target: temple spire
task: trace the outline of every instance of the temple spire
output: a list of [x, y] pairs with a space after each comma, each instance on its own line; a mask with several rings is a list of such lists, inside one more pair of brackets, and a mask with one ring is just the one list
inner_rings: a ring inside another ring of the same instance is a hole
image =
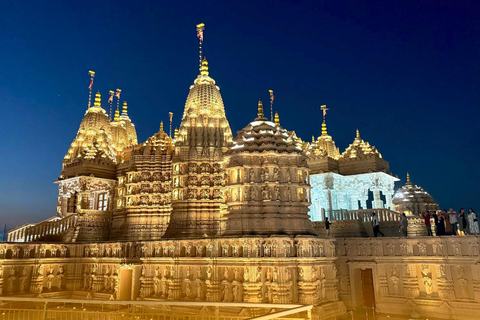
[[275, 119], [274, 119], [276, 127], [277, 126], [281, 125], [280, 124], [279, 115], [277, 111], [275, 114]]
[[259, 98], [258, 105], [258, 118], [263, 118], [264, 116], [263, 104], [261, 100]]
[[201, 62], [200, 74], [203, 76], [207, 76], [209, 75], [209, 71], [208, 62], [206, 58], [207, 57], [204, 57], [202, 63]]

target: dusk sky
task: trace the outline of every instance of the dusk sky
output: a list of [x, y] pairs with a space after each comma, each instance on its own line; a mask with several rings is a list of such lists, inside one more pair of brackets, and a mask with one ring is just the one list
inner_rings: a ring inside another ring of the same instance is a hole
[[174, 127], [179, 125], [189, 88], [198, 73], [198, 44], [194, 26], [202, 21], [206, 24], [204, 50], [210, 66], [210, 75], [220, 87], [231, 128], [234, 134], [255, 117], [258, 98], [268, 101], [268, 89], [273, 89], [276, 97], [274, 107], [279, 112], [281, 125], [308, 141], [321, 133], [321, 105], [326, 104], [329, 109], [327, 116], [328, 131], [342, 152], [353, 141], [356, 128], [365, 140], [376, 146], [390, 165], [390, 170], [402, 180], [396, 187], [403, 185], [408, 170], [413, 182], [422, 186], [445, 208], [471, 207], [480, 211], [480, 143], [480, 4], [476, 1], [276, 1], [0, 1], [0, 147], [0, 223], [11, 227], [27, 222], [36, 222], [55, 215], [58, 189], [54, 182], [61, 172], [62, 160], [76, 134], [88, 102], [89, 69], [96, 72], [94, 91], [101, 90], [103, 107], [107, 109], [108, 90], [122, 88], [122, 100], [128, 100], [129, 115], [135, 125], [140, 143], [157, 132], [161, 120], [168, 123], [168, 111], [174, 112]]

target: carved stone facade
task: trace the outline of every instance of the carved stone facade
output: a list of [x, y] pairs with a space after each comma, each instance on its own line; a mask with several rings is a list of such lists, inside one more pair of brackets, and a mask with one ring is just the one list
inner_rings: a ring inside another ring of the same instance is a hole
[[169, 223], [171, 211], [172, 177], [172, 170], [173, 140], [164, 132], [162, 122], [160, 131], [150, 138], [143, 144], [126, 149], [123, 153], [123, 161], [118, 167], [117, 175], [118, 185], [116, 190], [115, 205], [111, 234], [111, 239], [143, 240], [152, 239], [159, 239], [164, 233]]
[[263, 116], [263, 106], [260, 100], [258, 117], [246, 127], [239, 131], [233, 146], [228, 154], [226, 198], [228, 207], [228, 212], [226, 216], [226, 235], [259, 234], [312, 234], [312, 229], [308, 214], [308, 208], [310, 201], [309, 171], [306, 158], [301, 149], [295, 145], [294, 141], [280, 125], [269, 121]]
[[225, 110], [219, 88], [209, 76], [207, 60], [203, 60], [200, 74], [191, 87], [185, 106], [183, 117], [175, 144], [175, 151], [173, 161], [173, 183], [172, 204], [173, 210], [168, 228], [165, 237], [193, 237], [214, 236], [221, 233], [221, 213], [224, 200], [221, 189], [224, 185], [224, 154], [232, 144], [232, 135], [230, 127], [225, 115]]

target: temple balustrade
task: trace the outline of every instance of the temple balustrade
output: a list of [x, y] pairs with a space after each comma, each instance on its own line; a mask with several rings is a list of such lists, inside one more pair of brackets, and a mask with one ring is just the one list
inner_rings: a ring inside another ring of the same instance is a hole
[[[380, 228], [385, 235], [390, 236], [400, 236], [399, 225], [400, 227], [401, 214], [389, 209], [365, 209], [361, 210], [333, 210], [327, 213], [322, 209], [321, 221], [313, 221], [314, 229], [317, 234], [322, 236], [326, 235], [325, 222], [325, 218], [328, 217], [331, 223], [330, 228], [330, 236], [341, 238], [348, 237], [364, 237], [373, 236], [373, 229], [371, 224], [372, 218], [372, 213], [375, 213], [380, 225]], [[409, 230], [412, 231], [410, 236], [422, 236], [427, 234], [421, 218], [415, 217], [409, 217]]]
[[73, 214], [66, 217], [54, 217], [36, 224], [27, 224], [8, 231], [7, 242], [23, 242], [44, 241], [50, 239], [55, 239], [62, 236], [67, 230], [74, 228], [77, 222], [77, 214]]

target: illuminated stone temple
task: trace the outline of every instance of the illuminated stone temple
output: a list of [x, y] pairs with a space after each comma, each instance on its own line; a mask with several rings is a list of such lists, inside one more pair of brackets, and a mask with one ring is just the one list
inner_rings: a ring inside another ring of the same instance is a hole
[[[64, 159], [61, 173], [57, 181], [59, 191], [56, 216], [41, 222], [24, 225], [9, 231], [8, 242], [0, 244], [0, 299], [5, 303], [0, 308], [7, 319], [17, 319], [15, 311], [27, 308], [19, 302], [45, 303], [45, 307], [32, 309], [28, 320], [62, 312], [94, 312], [108, 319], [133, 319], [163, 319], [158, 314], [194, 319], [202, 315], [214, 320], [221, 316], [243, 319], [265, 316], [269, 319], [295, 314], [295, 319], [347, 319], [371, 312], [394, 316], [418, 316], [445, 319], [471, 319], [469, 315], [480, 312], [480, 243], [476, 237], [441, 238], [416, 236], [399, 239], [398, 228], [400, 214], [394, 210], [392, 200], [394, 184], [398, 179], [390, 173], [388, 163], [376, 148], [361, 138], [358, 131], [352, 143], [342, 154], [328, 134], [324, 115], [320, 136], [308, 144], [281, 125], [278, 113], [270, 120], [265, 116], [262, 102], [245, 104], [253, 120], [233, 136], [219, 88], [211, 77], [207, 60], [203, 58], [198, 75], [188, 93], [180, 126], [173, 136], [165, 131], [162, 122], [158, 131], [144, 142], [138, 143], [135, 128], [127, 112], [127, 103], [110, 119], [100, 93], [96, 94]], [[370, 215], [376, 212], [385, 231], [394, 230], [393, 237], [371, 238]], [[130, 309], [106, 309], [95, 307], [96, 303], [130, 305]], [[332, 237], [325, 236], [324, 217], [332, 219]]]

